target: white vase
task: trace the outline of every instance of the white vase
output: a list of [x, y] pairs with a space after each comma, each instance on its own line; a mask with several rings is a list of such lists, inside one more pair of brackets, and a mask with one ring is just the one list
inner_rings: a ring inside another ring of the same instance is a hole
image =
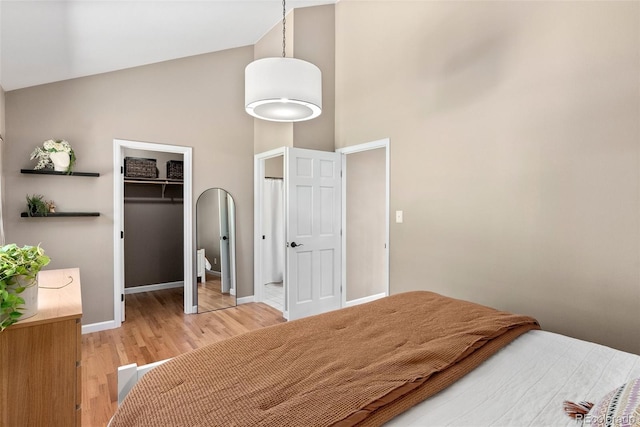
[[65, 172], [68, 170], [70, 163], [70, 158], [69, 153], [63, 152], [52, 152], [49, 156], [54, 166], [54, 170], [57, 171]]
[[21, 314], [23, 313], [18, 320], [22, 320], [36, 315], [38, 311], [38, 284], [37, 279], [28, 279], [24, 276], [17, 276], [16, 278], [17, 286], [26, 288], [18, 296], [24, 299], [25, 303], [23, 306], [19, 306]]

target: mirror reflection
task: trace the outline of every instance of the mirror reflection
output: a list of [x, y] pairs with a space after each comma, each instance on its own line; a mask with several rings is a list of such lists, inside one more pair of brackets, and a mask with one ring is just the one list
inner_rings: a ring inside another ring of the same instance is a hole
[[236, 306], [235, 234], [235, 206], [232, 196], [225, 190], [218, 188], [212, 188], [205, 191], [199, 196], [196, 206], [196, 221], [197, 266], [196, 270], [197, 280], [197, 304], [199, 313]]

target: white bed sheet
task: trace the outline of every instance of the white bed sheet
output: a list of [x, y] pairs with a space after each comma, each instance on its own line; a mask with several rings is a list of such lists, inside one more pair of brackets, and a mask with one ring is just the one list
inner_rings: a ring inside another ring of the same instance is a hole
[[386, 426], [401, 427], [446, 426], [575, 426], [580, 425], [563, 413], [563, 400], [577, 401], [584, 400], [596, 402], [606, 394], [629, 380], [640, 376], [640, 356], [615, 350], [604, 346], [544, 331], [530, 331], [515, 340], [451, 386], [391, 420]]

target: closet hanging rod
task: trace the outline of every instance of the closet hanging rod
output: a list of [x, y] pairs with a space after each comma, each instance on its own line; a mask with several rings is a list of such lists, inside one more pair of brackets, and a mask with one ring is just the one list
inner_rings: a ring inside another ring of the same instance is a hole
[[283, 180], [283, 177], [265, 177], [265, 179]]
[[176, 204], [178, 203], [183, 204], [183, 198], [168, 198], [146, 197], [124, 197], [124, 202], [137, 203], [171, 203]]
[[134, 184], [150, 184], [173, 185], [183, 185], [185, 181], [181, 180], [173, 180], [160, 178], [152, 179], [137, 179], [125, 178], [123, 183]]

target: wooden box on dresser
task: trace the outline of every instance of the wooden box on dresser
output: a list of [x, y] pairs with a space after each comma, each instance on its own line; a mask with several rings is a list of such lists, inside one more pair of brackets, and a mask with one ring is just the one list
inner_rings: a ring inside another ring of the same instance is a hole
[[0, 427], [32, 426], [81, 426], [81, 324], [82, 308], [79, 269], [68, 269], [41, 271], [39, 275], [38, 312], [35, 316], [21, 321], [0, 332]]

